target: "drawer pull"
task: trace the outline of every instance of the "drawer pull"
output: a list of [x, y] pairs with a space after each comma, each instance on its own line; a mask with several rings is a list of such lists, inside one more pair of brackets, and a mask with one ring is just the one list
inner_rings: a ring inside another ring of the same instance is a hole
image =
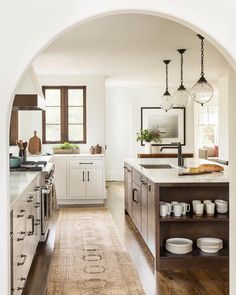
[[31, 222], [32, 230], [28, 232], [28, 236], [30, 236], [34, 234], [34, 225], [35, 227], [34, 217], [35, 216], [31, 215], [27, 218], [30, 219], [31, 219], [32, 224]]
[[38, 202], [35, 204], [35, 208], [39, 208], [40, 206], [40, 202]]
[[85, 180], [85, 171], [83, 171], [83, 183]]
[[25, 239], [26, 235], [26, 233], [22, 231], [23, 232], [20, 232], [21, 235], [25, 235], [23, 237], [19, 238], [17, 238], [18, 243], [19, 241], [23, 241]]
[[26, 281], [26, 278], [22, 277], [19, 279], [22, 281]]
[[21, 214], [17, 214], [17, 218], [24, 217], [26, 213], [26, 210], [22, 209], [20, 211]]
[[133, 190], [133, 194], [132, 198], [133, 202], [138, 203], [138, 201], [135, 197], [136, 194], [134, 193], [138, 190], [134, 188]]
[[92, 162], [79, 162], [79, 164], [84, 165], [82, 164], [88, 165], [92, 165], [94, 163]]
[[36, 222], [33, 224], [36, 226], [40, 225], [40, 219], [36, 219]]
[[18, 266], [24, 265], [26, 261], [27, 255], [22, 254], [20, 257], [23, 258], [22, 262], [18, 262], [17, 265]]
[[90, 182], [90, 172], [88, 170], [87, 175], [87, 181]]

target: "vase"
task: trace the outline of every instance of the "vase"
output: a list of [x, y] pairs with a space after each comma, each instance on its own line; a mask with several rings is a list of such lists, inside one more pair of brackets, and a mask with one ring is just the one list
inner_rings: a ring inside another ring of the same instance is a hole
[[152, 147], [150, 142], [145, 142], [145, 154], [151, 154], [152, 153], [152, 149], [151, 151]]

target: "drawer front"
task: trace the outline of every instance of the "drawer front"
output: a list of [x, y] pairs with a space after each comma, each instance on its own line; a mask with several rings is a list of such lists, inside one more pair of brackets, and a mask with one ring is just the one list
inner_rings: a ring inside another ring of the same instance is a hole
[[141, 185], [141, 174], [137, 171], [134, 169], [133, 170], [133, 183], [134, 181], [137, 185]]
[[89, 169], [93, 168], [102, 167], [102, 160], [96, 159], [98, 160], [93, 160], [87, 159], [79, 160], [75, 159], [77, 160], [70, 160], [69, 166], [71, 167], [69, 168], [74, 168]]

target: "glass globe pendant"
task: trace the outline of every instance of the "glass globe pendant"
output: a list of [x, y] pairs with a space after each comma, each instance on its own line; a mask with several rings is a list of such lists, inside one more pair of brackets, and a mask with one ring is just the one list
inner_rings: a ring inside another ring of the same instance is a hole
[[213, 97], [214, 92], [213, 88], [207, 81], [204, 76], [204, 37], [198, 34], [197, 36], [198, 36], [201, 41], [201, 76], [199, 80], [197, 82], [192, 88], [190, 92], [192, 97], [194, 101], [202, 105], [203, 107], [203, 104], [209, 102]]
[[187, 50], [185, 49], [178, 49], [177, 51], [180, 53], [181, 57], [181, 84], [174, 94], [173, 93], [173, 98], [174, 106], [177, 107], [186, 107], [190, 104], [191, 98], [190, 92], [187, 90], [183, 84], [183, 53]]
[[160, 107], [167, 112], [169, 110], [173, 108], [174, 104], [173, 99], [171, 95], [168, 90], [168, 65], [170, 62], [170, 60], [163, 60], [164, 63], [166, 68], [166, 90], [164, 94], [162, 95], [161, 100]]

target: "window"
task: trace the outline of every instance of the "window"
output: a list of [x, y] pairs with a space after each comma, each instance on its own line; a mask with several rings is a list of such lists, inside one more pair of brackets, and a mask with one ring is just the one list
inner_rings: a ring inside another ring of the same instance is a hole
[[86, 86], [70, 87], [72, 86], [59, 86], [61, 87], [53, 86], [47, 86], [43, 87], [46, 101], [46, 111], [43, 112], [43, 143], [59, 143], [63, 142], [86, 143]]
[[197, 125], [199, 136], [199, 147], [217, 145], [218, 143], [218, 106], [214, 105], [207, 105], [203, 106], [203, 107], [199, 105], [197, 109]]
[[12, 111], [11, 113], [10, 128], [10, 132], [9, 137], [10, 145], [13, 146], [11, 145], [16, 145], [16, 142], [18, 138], [18, 111]]

